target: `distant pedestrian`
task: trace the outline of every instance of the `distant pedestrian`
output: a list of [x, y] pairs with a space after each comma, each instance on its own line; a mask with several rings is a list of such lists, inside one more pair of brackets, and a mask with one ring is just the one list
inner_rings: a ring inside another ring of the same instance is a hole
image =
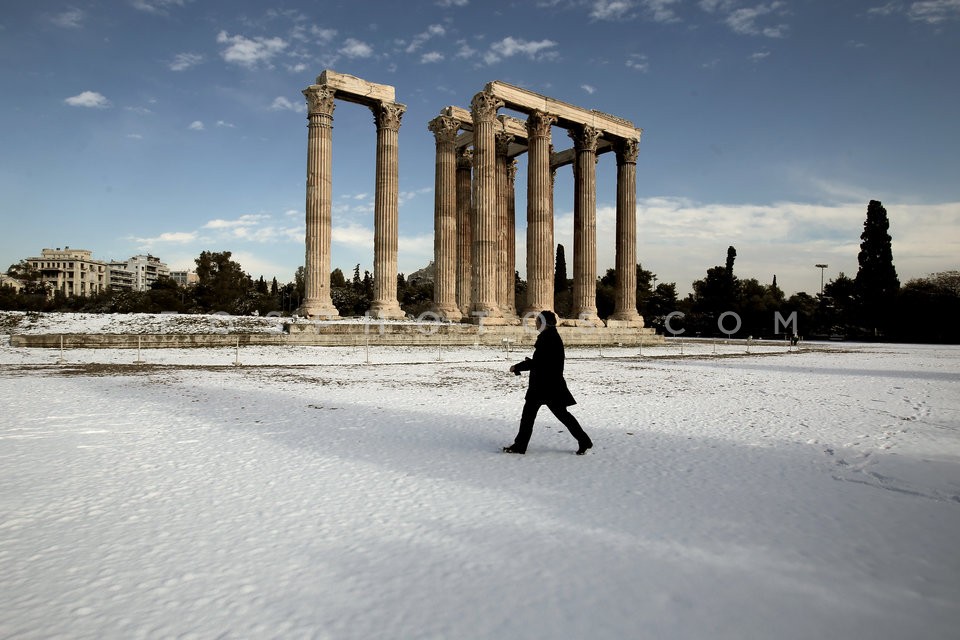
[[553, 312], [546, 310], [537, 315], [537, 327], [539, 331], [532, 357], [510, 367], [511, 372], [519, 376], [522, 371], [531, 371], [518, 433], [513, 444], [502, 449], [505, 453], [525, 454], [537, 414], [541, 406], [546, 405], [578, 442], [577, 455], [582, 455], [594, 445], [567, 407], [577, 404], [566, 384], [563, 374], [565, 356], [563, 342], [556, 328], [557, 318]]

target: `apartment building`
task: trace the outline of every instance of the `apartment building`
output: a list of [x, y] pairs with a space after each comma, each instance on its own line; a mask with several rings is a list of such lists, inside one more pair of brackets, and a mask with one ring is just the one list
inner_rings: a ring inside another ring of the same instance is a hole
[[94, 295], [108, 289], [134, 291], [147, 291], [159, 278], [170, 277], [170, 268], [155, 256], [147, 255], [137, 255], [125, 261], [114, 261], [106, 262], [93, 259], [90, 250], [65, 248], [43, 249], [40, 256], [27, 258], [27, 262], [40, 273], [42, 280], [51, 287], [51, 293], [59, 291], [68, 296], [81, 296]]
[[183, 270], [175, 270], [170, 272], [170, 277], [179, 285], [185, 287], [194, 285], [199, 282], [199, 277], [195, 271]]
[[125, 261], [110, 261], [109, 266], [109, 286], [116, 290], [144, 291], [149, 290], [158, 279], [172, 276], [169, 267], [158, 258], [149, 254], [134, 256]]
[[53, 249], [43, 248], [41, 256], [27, 258], [27, 262], [40, 273], [42, 280], [51, 286], [53, 291], [59, 291], [68, 296], [84, 296], [97, 294], [109, 286], [109, 268], [106, 262], [92, 259], [92, 251], [66, 247]]

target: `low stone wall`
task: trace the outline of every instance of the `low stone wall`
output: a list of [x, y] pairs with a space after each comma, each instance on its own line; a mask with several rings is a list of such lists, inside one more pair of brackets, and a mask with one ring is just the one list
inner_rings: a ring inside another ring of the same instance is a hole
[[[278, 346], [358, 346], [367, 344], [389, 346], [429, 346], [436, 345], [467, 346], [471, 345], [532, 347], [537, 337], [536, 331], [530, 326], [510, 326], [480, 327], [468, 324], [422, 323], [380, 323], [360, 324], [316, 323], [291, 323], [284, 326], [284, 333], [179, 334], [15, 334], [10, 336], [10, 345], [14, 347], [58, 348], [162, 348], [223, 347], [257, 345]], [[565, 344], [572, 346], [630, 346], [663, 344], [663, 338], [650, 329], [623, 327], [558, 327]]]

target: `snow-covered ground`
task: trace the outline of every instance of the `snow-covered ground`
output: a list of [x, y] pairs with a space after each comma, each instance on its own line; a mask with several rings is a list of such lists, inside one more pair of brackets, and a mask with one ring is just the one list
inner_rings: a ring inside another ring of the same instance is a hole
[[[0, 638], [639, 638], [666, 639], [957, 638], [960, 609], [960, 347], [810, 343], [799, 349], [690, 342], [642, 349], [568, 349], [567, 379], [580, 404], [572, 408], [596, 444], [586, 456], [574, 456], [575, 442], [544, 409], [526, 457], [499, 453], [515, 434], [527, 378], [508, 374], [507, 366], [528, 353], [487, 348], [233, 348], [144, 351], [101, 350], [49, 350], [12, 348], [0, 338]], [[99, 331], [110, 318], [34, 317], [34, 331]]]

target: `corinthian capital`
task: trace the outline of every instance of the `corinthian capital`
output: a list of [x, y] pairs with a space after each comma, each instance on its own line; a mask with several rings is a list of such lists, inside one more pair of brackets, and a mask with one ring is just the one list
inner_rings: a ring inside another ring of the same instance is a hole
[[577, 129], [568, 130], [569, 137], [573, 140], [576, 151], [587, 151], [596, 152], [599, 138], [601, 134], [600, 130], [590, 126], [585, 125]]
[[327, 86], [323, 85], [310, 86], [302, 92], [306, 98], [308, 107], [308, 115], [317, 114], [332, 116], [335, 107], [334, 103], [335, 91]]
[[636, 163], [638, 155], [639, 140], [631, 139], [622, 139], [616, 146], [616, 151], [617, 159], [619, 164], [632, 163]]
[[468, 169], [472, 168], [473, 150], [467, 147], [462, 147], [457, 150], [457, 165], [458, 169]]
[[435, 118], [428, 123], [428, 128], [435, 136], [437, 143], [454, 143], [458, 132], [461, 126], [461, 122], [453, 117], [441, 115]]
[[508, 154], [510, 143], [514, 140], [514, 136], [505, 132], [497, 132], [495, 135], [496, 155], [505, 156]]
[[480, 121], [491, 122], [496, 119], [496, 113], [498, 109], [504, 106], [503, 101], [489, 93], [485, 92], [480, 92], [474, 96], [471, 102], [471, 110], [473, 117], [475, 123]]
[[556, 121], [557, 117], [538, 111], [533, 111], [528, 117], [526, 125], [529, 137], [549, 137], [551, 133], [551, 127]]
[[398, 103], [391, 103], [381, 102], [371, 108], [373, 112], [375, 123], [378, 129], [385, 129], [397, 131], [400, 126], [402, 117], [406, 109], [405, 105]]

